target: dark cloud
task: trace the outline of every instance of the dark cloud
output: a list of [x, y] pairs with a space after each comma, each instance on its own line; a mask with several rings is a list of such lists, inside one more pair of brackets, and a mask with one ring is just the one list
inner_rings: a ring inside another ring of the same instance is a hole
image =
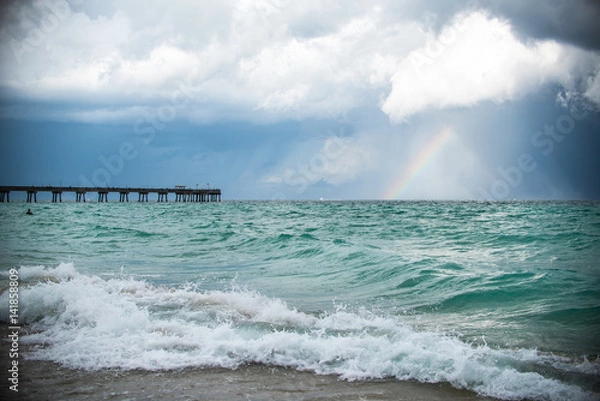
[[550, 0], [538, 1], [516, 0], [454, 0], [436, 1], [408, 0], [404, 2], [391, 1], [385, 5], [390, 14], [389, 18], [415, 20], [439, 33], [458, 13], [476, 10], [487, 10], [490, 14], [510, 21], [513, 28], [521, 40], [525, 42], [529, 39], [551, 39], [564, 43], [569, 43], [581, 48], [592, 50], [600, 50], [600, 0]]
[[510, 20], [515, 31], [524, 38], [545, 39], [552, 39], [560, 42], [569, 43], [588, 50], [600, 50], [600, 0], [552, 0], [542, 1], [502, 0], [504, 1], [480, 2], [484, 6], [488, 6], [491, 11]]
[[23, 17], [23, 10], [31, 7], [31, 1], [25, 0], [21, 2], [4, 0], [5, 1], [0, 1], [0, 31], [10, 31], [14, 35]]

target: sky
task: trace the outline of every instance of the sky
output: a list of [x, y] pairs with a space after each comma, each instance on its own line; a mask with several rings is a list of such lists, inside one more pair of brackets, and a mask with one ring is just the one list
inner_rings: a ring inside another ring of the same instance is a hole
[[535, 2], [516, 0], [377, 1], [201, 0], [29, 0], [0, 2], [0, 185], [128, 186], [221, 188], [224, 200], [249, 199], [439, 199], [476, 200], [547, 199], [600, 199], [600, 3], [592, 0], [550, 0]]

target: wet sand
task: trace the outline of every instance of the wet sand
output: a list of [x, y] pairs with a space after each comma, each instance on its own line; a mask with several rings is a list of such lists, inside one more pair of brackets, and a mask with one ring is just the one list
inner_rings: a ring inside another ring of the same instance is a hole
[[19, 367], [19, 393], [9, 390], [8, 369], [12, 360], [9, 356], [10, 345], [7, 326], [2, 324], [2, 340], [0, 344], [2, 376], [0, 394], [1, 400], [78, 400], [216, 400], [359, 400], [413, 400], [417, 401], [458, 400], [491, 400], [468, 391], [456, 389], [447, 384], [426, 384], [393, 380], [380, 380], [349, 382], [341, 380], [334, 376], [322, 376], [290, 369], [258, 365], [243, 366], [235, 370], [215, 368], [207, 369], [188, 369], [156, 372], [142, 371], [103, 370], [94, 372], [64, 368], [52, 362], [32, 360], [23, 355], [27, 350], [20, 346]]

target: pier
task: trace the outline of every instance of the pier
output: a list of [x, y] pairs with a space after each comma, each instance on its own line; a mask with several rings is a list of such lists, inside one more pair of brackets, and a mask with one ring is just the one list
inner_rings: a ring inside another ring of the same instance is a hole
[[221, 189], [193, 189], [182, 186], [174, 186], [173, 188], [113, 187], [86, 187], [42, 186], [0, 186], [0, 203], [10, 202], [10, 196], [11, 192], [22, 192], [26, 193], [26, 203], [37, 202], [37, 194], [41, 192], [52, 193], [51, 202], [56, 203], [63, 202], [62, 193], [75, 193], [75, 202], [85, 202], [90, 200], [85, 198], [87, 193], [97, 193], [97, 203], [102, 203], [109, 202], [109, 194], [119, 194], [119, 202], [129, 202], [129, 193], [138, 193], [138, 202], [149, 202], [149, 194], [156, 194], [156, 202], [169, 202], [169, 194], [174, 195], [174, 202], [196, 202], [200, 203], [209, 202], [221, 202]]

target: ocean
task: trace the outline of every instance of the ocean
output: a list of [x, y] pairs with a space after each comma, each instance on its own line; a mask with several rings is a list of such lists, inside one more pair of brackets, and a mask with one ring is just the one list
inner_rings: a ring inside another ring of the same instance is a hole
[[[218, 399], [218, 389], [203, 398], [205, 387], [189, 387], [201, 376], [216, 383], [232, 372], [242, 372], [259, 382], [275, 372], [290, 378], [296, 393], [280, 388], [279, 399], [302, 399], [318, 381], [321, 399], [340, 399], [339, 386], [360, 386], [380, 395], [396, 384], [427, 385], [495, 399], [568, 400], [600, 400], [600, 202], [577, 202], [289, 201], [273, 202], [227, 201], [219, 203], [0, 203], [0, 320], [10, 326], [10, 287], [18, 285], [19, 366], [52, 366], [82, 379], [53, 383], [53, 393], [85, 394], [90, 384], [110, 375], [127, 378], [137, 392], [123, 391], [105, 399], [151, 399], [141, 384], [156, 381], [158, 375], [185, 375], [189, 399]], [[45, 367], [18, 385], [22, 395], [51, 373]], [[273, 395], [259, 392], [238, 399], [267, 399]], [[3, 377], [3, 392], [11, 384]]]

